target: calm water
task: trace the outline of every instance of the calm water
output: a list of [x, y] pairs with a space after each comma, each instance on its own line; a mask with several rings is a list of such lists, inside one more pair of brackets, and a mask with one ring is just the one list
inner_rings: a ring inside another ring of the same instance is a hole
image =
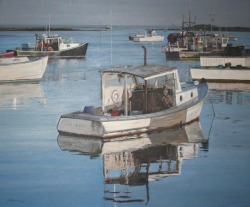
[[[136, 65], [143, 64], [143, 51], [141, 44], [128, 41], [128, 35], [139, 32], [144, 32], [143, 28], [121, 28], [113, 30], [111, 43], [111, 35], [110, 31], [102, 32], [85, 31], [77, 32], [58, 32], [61, 36], [71, 37], [76, 41], [89, 41], [89, 46], [86, 59], [59, 59], [49, 60], [46, 72], [40, 84], [16, 84], [0, 85], [0, 206], [75, 206], [99, 206], [197, 206], [249, 206], [250, 180], [250, 141], [249, 137], [250, 115], [250, 90], [236, 91], [211, 90], [204, 104], [199, 122], [190, 127], [157, 134], [150, 134], [138, 140], [107, 143], [103, 145], [97, 140], [58, 137], [56, 128], [58, 120], [61, 114], [83, 109], [85, 105], [100, 106], [100, 88], [99, 69], [114, 65]], [[148, 64], [161, 64], [178, 67], [182, 82], [190, 79], [189, 67], [200, 64], [197, 62], [166, 61], [165, 57], [161, 50], [164, 43], [147, 43], [148, 56]], [[34, 32], [0, 32], [0, 52], [2, 53], [7, 49], [16, 47], [25, 42], [33, 42], [35, 38]], [[230, 33], [239, 37], [239, 42], [250, 47], [250, 33]], [[128, 179], [127, 173], [141, 169], [140, 175], [135, 173], [133, 179]], [[157, 33], [167, 35], [163, 30]], [[113, 173], [111, 169], [118, 169]]]

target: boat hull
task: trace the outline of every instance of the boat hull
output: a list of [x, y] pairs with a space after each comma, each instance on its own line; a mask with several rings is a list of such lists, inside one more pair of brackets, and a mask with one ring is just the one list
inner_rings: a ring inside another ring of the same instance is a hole
[[123, 136], [127, 135], [144, 133], [149, 131], [153, 131], [159, 129], [169, 128], [186, 124], [199, 119], [199, 115], [202, 107], [203, 102], [199, 102], [190, 109], [184, 109], [180, 111], [172, 113], [167, 113], [161, 112], [161, 115], [148, 117], [144, 115], [138, 115], [132, 118], [131, 117], [125, 118], [110, 117], [106, 120], [101, 120], [97, 121], [84, 119], [84, 114], [79, 113], [77, 117], [77, 113], [73, 114], [69, 114], [60, 118], [58, 125], [58, 130], [59, 134], [65, 134], [79, 136], [89, 136], [109, 138]]
[[9, 51], [11, 52], [7, 52], [4, 54], [0, 54], [0, 58], [13, 57], [14, 55], [14, 51]]
[[48, 56], [51, 58], [63, 57], [66, 58], [81, 58], [85, 56], [87, 51], [88, 45], [88, 43], [84, 43], [79, 46], [68, 49], [63, 50], [59, 51], [45, 51], [27, 50], [16, 50], [16, 55], [19, 56], [40, 57], [43, 56]]
[[245, 83], [250, 82], [250, 68], [239, 69], [225, 68], [214, 68], [210, 67], [212, 68], [190, 68], [191, 76], [193, 80], [198, 80], [202, 78], [204, 78], [209, 82], [224, 82], [241, 83]]
[[224, 66], [229, 63], [230, 63], [231, 66], [235, 66], [240, 65], [246, 67], [250, 67], [250, 57], [243, 57], [235, 56], [231, 57], [227, 56], [212, 56], [210, 57], [200, 57], [200, 62], [201, 66], [217, 66], [221, 65]]
[[164, 36], [154, 36], [152, 37], [134, 37], [133, 41], [136, 42], [162, 42], [164, 40]]
[[166, 51], [165, 54], [167, 59], [174, 59], [179, 60], [180, 59], [179, 54], [179, 52], [178, 51], [174, 51], [170, 52]]
[[48, 60], [48, 56], [33, 61], [19, 62], [11, 64], [0, 64], [0, 82], [27, 81], [39, 81], [43, 76], [44, 72], [45, 72]]
[[187, 51], [183, 50], [179, 52], [179, 58], [182, 60], [199, 60], [201, 56], [207, 56], [222, 55], [224, 54], [224, 50], [219, 50], [207, 52], [190, 51]]
[[199, 119], [199, 117], [202, 107], [204, 99], [207, 93], [208, 87], [205, 82], [198, 87], [202, 88], [202, 94], [199, 99], [188, 102], [180, 106], [158, 112], [147, 114], [124, 116], [114, 117], [110, 116], [92, 115], [86, 114], [82, 112], [76, 112], [64, 115], [61, 116], [57, 127], [59, 134], [73, 135], [76, 136], [90, 136], [107, 138], [111, 138], [128, 135], [134, 134], [138, 134], [146, 132], [151, 131], [179, 126], [186, 124]]

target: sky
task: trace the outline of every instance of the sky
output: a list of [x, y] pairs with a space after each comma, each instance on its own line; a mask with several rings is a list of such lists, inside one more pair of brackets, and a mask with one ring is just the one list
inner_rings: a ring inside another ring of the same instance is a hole
[[35, 25], [47, 26], [50, 22], [50, 26], [57, 25], [73, 26], [92, 25], [159, 25], [164, 26], [181, 25], [183, 17], [187, 20], [190, 12], [193, 20], [195, 15], [196, 19], [196, 24], [212, 24], [219, 26], [237, 26], [250, 27], [250, 0], [0, 0], [0, 25], [20, 25], [24, 26]]

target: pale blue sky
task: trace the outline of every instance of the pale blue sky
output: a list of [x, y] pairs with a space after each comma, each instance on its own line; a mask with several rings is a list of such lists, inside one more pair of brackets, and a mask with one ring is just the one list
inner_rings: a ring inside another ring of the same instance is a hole
[[246, 26], [250, 27], [250, 0], [0, 0], [0, 25], [48, 25], [50, 15], [51, 25], [66, 25], [70, 26], [75, 25], [104, 25], [111, 24], [111, 18], [110, 11], [112, 11], [112, 25], [164, 25], [181, 24], [183, 15], [188, 19], [188, 11], [191, 11], [193, 16], [195, 15], [197, 20], [196, 24], [210, 24], [211, 20], [209, 16], [210, 11], [215, 14], [214, 19], [214, 24], [220, 26]]

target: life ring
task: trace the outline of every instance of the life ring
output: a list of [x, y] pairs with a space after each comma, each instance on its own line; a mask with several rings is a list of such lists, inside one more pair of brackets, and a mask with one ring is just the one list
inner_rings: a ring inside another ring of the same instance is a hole
[[112, 101], [117, 104], [119, 99], [119, 95], [118, 90], [114, 90], [112, 93]]

